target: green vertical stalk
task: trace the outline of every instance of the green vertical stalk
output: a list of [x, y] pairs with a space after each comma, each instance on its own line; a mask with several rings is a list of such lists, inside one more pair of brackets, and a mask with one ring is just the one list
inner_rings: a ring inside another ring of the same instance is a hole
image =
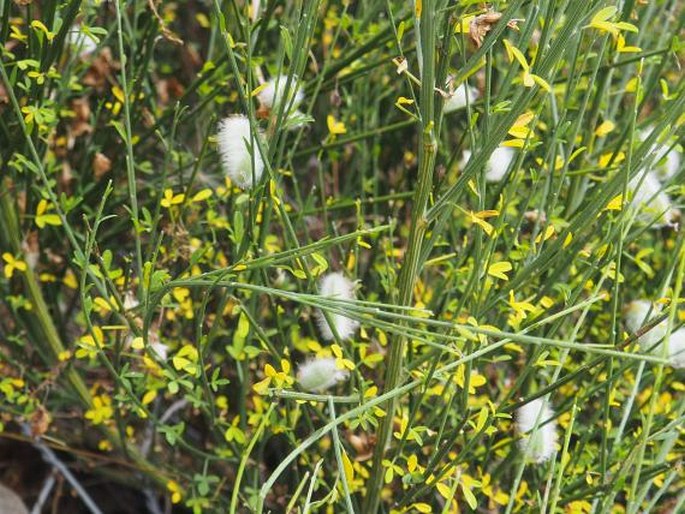
[[[428, 224], [426, 217], [429, 197], [432, 188], [433, 174], [437, 144], [434, 131], [435, 83], [435, 12], [435, 0], [424, 0], [420, 14], [419, 27], [419, 41], [417, 47], [421, 47], [421, 87], [419, 103], [420, 113], [421, 141], [418, 151], [419, 162], [418, 173], [418, 183], [414, 195], [407, 251], [399, 276], [399, 305], [410, 305], [414, 286], [418, 275], [422, 244]], [[369, 514], [377, 513], [379, 505], [384, 473], [382, 462], [392, 433], [394, 413], [397, 405], [397, 397], [394, 397], [384, 405], [387, 414], [382, 421], [374, 453], [371, 475], [367, 487], [367, 494], [363, 512]], [[401, 380], [404, 353], [407, 341], [406, 336], [397, 336], [392, 339], [385, 378], [384, 392], [388, 393], [398, 387]]]
[[[134, 233], [136, 253], [136, 269], [139, 279], [142, 284], [143, 276], [143, 270], [142, 247], [139, 229], [139, 214], [137, 196], [133, 149], [132, 144], [132, 134], [130, 104], [129, 89], [127, 81], [126, 68], [128, 64], [128, 58], [124, 48], [123, 39], [122, 16], [120, 0], [116, 0], [115, 4], [117, 21], [118, 46], [121, 62], [121, 72], [120, 77], [124, 100], [124, 108], [126, 159], [128, 189]], [[139, 298], [142, 298], [142, 288], [139, 288]]]

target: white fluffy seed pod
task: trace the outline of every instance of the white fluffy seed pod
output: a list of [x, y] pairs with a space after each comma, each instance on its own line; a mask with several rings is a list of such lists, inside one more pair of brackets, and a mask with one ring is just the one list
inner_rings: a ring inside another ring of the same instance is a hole
[[[634, 334], [638, 332], [651, 319], [656, 318], [659, 313], [659, 309], [655, 307], [647, 300], [635, 300], [627, 305], [624, 310], [624, 322], [628, 330]], [[665, 337], [668, 330], [668, 320], [665, 319], [643, 335], [639, 337], [638, 342], [643, 350], [649, 350], [653, 355], [661, 357], [663, 350], [663, 346], [666, 342]], [[668, 342], [668, 358], [670, 365], [676, 368], [685, 368], [685, 328], [680, 328], [669, 335]]]
[[465, 108], [467, 104], [467, 98], [469, 106], [478, 99], [479, 93], [477, 89], [471, 86], [466, 83], [462, 83], [454, 90], [449, 98], [445, 100], [443, 108], [443, 113], [450, 113]]
[[224, 170], [231, 180], [239, 187], [243, 189], [249, 189], [261, 178], [264, 168], [264, 164], [255, 139], [252, 134], [248, 118], [241, 115], [227, 117], [219, 122], [217, 135], [218, 147]]
[[[163, 360], [167, 359], [169, 352], [169, 347], [160, 340], [159, 334], [155, 328], [148, 331], [148, 347], [154, 351], [155, 357], [159, 357]], [[136, 346], [134, 343], [136, 339], [140, 340], [143, 338], [134, 338], [134, 333], [129, 333], [126, 338], [125, 343], [125, 348], [132, 348], [136, 350], [142, 350], [143, 346]]]
[[73, 25], [66, 35], [66, 43], [79, 58], [83, 58], [94, 52], [97, 48], [97, 42], [89, 35], [83, 31], [80, 25]]
[[[659, 314], [659, 310], [650, 302], [646, 300], [634, 300], [627, 305], [623, 312], [624, 323], [629, 332], [636, 334], [649, 320], [654, 318]], [[647, 349], [651, 348], [664, 338], [668, 329], [667, 320], [664, 320], [650, 330], [639, 337], [638, 342], [643, 349]]]
[[257, 96], [261, 106], [271, 110], [278, 106], [285, 97], [286, 101], [286, 107], [289, 112], [295, 111], [302, 102], [304, 98], [304, 94], [302, 89], [298, 82], [296, 77], [292, 77], [290, 83], [288, 90], [288, 96], [284, 95], [285, 88], [288, 83], [288, 76], [284, 75], [279, 75], [267, 81], [264, 88], [260, 90]]
[[675, 176], [681, 169], [681, 155], [679, 151], [675, 149], [670, 149], [670, 146], [662, 144], [657, 144], [655, 149], [656, 155], [655, 159], [657, 163], [656, 171], [662, 180], [668, 180]]
[[163, 343], [159, 342], [153, 342], [149, 345], [154, 351], [162, 360], [167, 360], [169, 352], [169, 347]]
[[[499, 147], [494, 150], [486, 164], [486, 171], [485, 178], [487, 182], [498, 182], [502, 180], [507, 173], [515, 157], [515, 151], [509, 147]], [[463, 150], [462, 167], [466, 165], [470, 159], [472, 154], [470, 150]]]
[[639, 211], [637, 219], [644, 224], [653, 223], [654, 228], [666, 226], [673, 226], [677, 223], [680, 216], [679, 211], [675, 208], [668, 194], [663, 191], [663, 187], [657, 175], [651, 171], [642, 171], [635, 176], [628, 184], [628, 188], [632, 194], [631, 206]]
[[668, 350], [670, 365], [676, 368], [685, 368], [685, 328], [680, 328], [671, 334], [668, 343]]
[[158, 331], [148, 331], [148, 341], [149, 347], [163, 360], [167, 360], [169, 352], [169, 347], [165, 343], [161, 342]]
[[[337, 272], [325, 275], [320, 282], [319, 293], [321, 296], [334, 298], [342, 300], [355, 300], [354, 283], [345, 277], [342, 273]], [[337, 334], [341, 340], [347, 339], [353, 335], [359, 324], [356, 320], [350, 318], [338, 313], [329, 312], [328, 316]], [[323, 311], [318, 310], [316, 314], [318, 326], [324, 340], [334, 340], [334, 335], [332, 329], [325, 317]], [[341, 306], [338, 308], [345, 308]]]
[[555, 414], [546, 400], [538, 398], [519, 408], [516, 412], [516, 428], [523, 436], [519, 442], [520, 447], [525, 456], [526, 460], [538, 463], [544, 462], [554, 455], [556, 450], [557, 434], [557, 423]]
[[138, 299], [132, 291], [127, 291], [124, 296], [123, 307], [126, 311], [132, 310], [138, 307], [139, 303]]
[[[649, 151], [654, 155], [651, 168], [656, 174], [660, 180], [669, 180], [679, 172], [681, 167], [681, 152], [679, 147], [672, 147], [671, 142], [668, 141], [664, 142], [655, 142]], [[649, 126], [639, 132], [639, 136], [640, 140], [644, 141], [654, 129], [654, 126]]]
[[314, 392], [322, 392], [347, 379], [349, 375], [349, 371], [337, 368], [335, 357], [324, 357], [312, 359], [299, 366], [297, 375], [297, 379], [300, 385], [304, 390]]

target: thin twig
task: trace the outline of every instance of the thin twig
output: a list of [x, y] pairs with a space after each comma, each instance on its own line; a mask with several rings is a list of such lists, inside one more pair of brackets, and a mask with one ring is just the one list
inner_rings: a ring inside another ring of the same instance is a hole
[[[52, 450], [39, 439], [33, 439], [32, 444], [41, 454], [44, 461], [54, 467], [70, 484], [81, 498], [83, 502], [92, 514], [102, 514], [102, 512], [90, 496], [85, 489], [67, 467]], [[29, 424], [22, 424], [22, 430], [26, 435], [30, 437], [31, 431]]]
[[47, 500], [53, 488], [56, 481], [55, 475], [57, 470], [53, 469], [51, 473], [49, 474], [42, 487], [38, 497], [31, 511], [31, 514], [41, 514], [43, 506]]

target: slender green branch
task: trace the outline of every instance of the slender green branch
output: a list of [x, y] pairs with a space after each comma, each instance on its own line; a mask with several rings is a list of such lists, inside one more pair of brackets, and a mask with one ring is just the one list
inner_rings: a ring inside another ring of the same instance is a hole
[[[436, 37], [435, 30], [437, 22], [435, 0], [423, 1], [418, 23], [420, 40], [417, 49], [421, 49], [421, 84], [419, 105], [420, 111], [421, 142], [418, 150], [419, 168], [418, 182], [413, 200], [410, 229], [404, 261], [401, 268], [398, 286], [399, 292], [398, 304], [403, 305], [411, 305], [412, 295], [418, 274], [422, 245], [428, 224], [426, 213], [432, 186], [437, 143], [435, 136], [435, 101]], [[385, 467], [382, 463], [392, 432], [396, 402], [394, 398], [385, 407], [387, 414], [382, 420], [374, 452], [371, 473], [367, 486], [367, 491], [363, 511], [367, 513], [374, 513], [378, 511]], [[385, 374], [384, 391], [392, 391], [401, 383], [404, 364], [404, 356], [407, 339], [404, 335], [400, 335], [392, 340]]]

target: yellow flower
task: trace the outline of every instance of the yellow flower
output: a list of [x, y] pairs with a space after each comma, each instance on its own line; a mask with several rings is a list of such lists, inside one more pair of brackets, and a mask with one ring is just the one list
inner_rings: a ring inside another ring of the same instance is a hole
[[492, 500], [496, 503], [500, 505], [506, 505], [509, 499], [509, 495], [498, 488], [491, 485], [491, 475], [487, 472], [482, 478], [482, 492]]
[[193, 345], [186, 344], [181, 348], [173, 358], [172, 362], [175, 368], [180, 371], [185, 371], [194, 376], [199, 370], [197, 363], [199, 356], [198, 351]]
[[596, 13], [587, 27], [595, 28], [601, 31], [610, 33], [615, 37], [619, 37], [621, 29], [622, 31], [638, 32], [638, 28], [634, 25], [626, 22], [613, 22], [607, 21], [611, 18], [618, 12], [618, 8], [614, 6], [610, 6], [602, 9]]
[[467, 211], [459, 207], [458, 208], [467, 215], [471, 223], [475, 224], [481, 227], [488, 236], [492, 235], [494, 228], [491, 224], [484, 220], [487, 218], [490, 217], [495, 217], [499, 215], [499, 211], [495, 210], [487, 210], [476, 212], [471, 211]]
[[192, 197], [192, 202], [201, 202], [209, 198], [213, 195], [213, 191], [209, 188], [205, 188], [197, 193]]
[[77, 343], [80, 347], [75, 354], [77, 358], [82, 358], [87, 357], [92, 359], [97, 356], [98, 350], [104, 347], [104, 335], [100, 327], [94, 325], [92, 332], [94, 333], [82, 336]]
[[235, 416], [231, 424], [224, 434], [224, 436], [227, 442], [234, 441], [241, 445], [246, 443], [247, 441], [246, 437], [243, 431], [238, 426], [240, 420], [240, 416]]
[[623, 194], [620, 194], [616, 196], [605, 206], [604, 210], [622, 210], [623, 206]]
[[46, 199], [41, 199], [38, 204], [36, 210], [35, 220], [36, 224], [39, 228], [43, 228], [46, 225], [61, 226], [61, 221], [60, 217], [56, 214], [47, 212], [50, 207]]
[[[487, 383], [487, 379], [476, 371], [472, 370], [470, 375], [469, 386], [469, 394], [476, 394], [476, 388], [483, 386]], [[465, 385], [465, 366], [462, 364], [458, 366], [458, 367], [454, 376], [454, 380], [459, 387], [463, 389]]]
[[509, 295], [509, 304], [516, 313], [519, 316], [524, 320], [527, 316], [526, 312], [533, 312], [536, 310], [535, 306], [530, 303], [526, 301], [516, 301], [515, 297], [514, 292], [510, 290]]
[[626, 45], [625, 39], [623, 35], [618, 35], [617, 42], [617, 53], [637, 53], [643, 50], [639, 47]]
[[537, 85], [547, 92], [551, 92], [551, 86], [541, 77], [530, 72], [530, 66], [522, 52], [517, 48], [511, 44], [508, 40], [504, 39], [503, 42], [510, 62], [518, 61], [523, 69], [523, 73], [522, 80], [525, 87], [530, 88]]
[[92, 407], [85, 414], [85, 418], [91, 420], [94, 425], [101, 424], [113, 417], [114, 412], [111, 406], [111, 398], [106, 395], [93, 396]]
[[141, 402], [143, 405], [147, 405], [151, 403], [157, 396], [157, 390], [153, 389], [148, 391], [143, 395]]
[[592, 510], [592, 506], [589, 502], [581, 500], [577, 500], [569, 503], [566, 507], [565, 512], [569, 514], [584, 514], [589, 512]]
[[337, 121], [333, 115], [327, 115], [327, 124], [330, 134], [333, 135], [346, 134], [346, 128], [344, 122], [341, 121]]
[[512, 270], [512, 264], [506, 261], [501, 262], [496, 262], [489, 266], [488, 270], [488, 274], [494, 277], [499, 278], [504, 281], [508, 281], [508, 277], [506, 273]]
[[173, 190], [168, 188], [163, 192], [164, 197], [161, 201], [161, 207], [169, 208], [173, 205], [181, 204], [184, 201], [185, 197], [184, 193], [174, 195]]
[[266, 376], [263, 380], [253, 385], [253, 390], [259, 394], [265, 394], [273, 381], [276, 388], [281, 388], [289, 386], [294, 383], [294, 378], [288, 375], [291, 368], [289, 360], [281, 359], [281, 367], [282, 371], [277, 371], [271, 364], [266, 364], [264, 368], [264, 373]]
[[604, 137], [615, 129], [615, 125], [611, 120], [607, 120], [600, 124], [595, 131], [595, 135], [599, 137]]
[[181, 489], [178, 483], [173, 480], [169, 480], [166, 485], [167, 488], [171, 494], [171, 500], [173, 504], [179, 504], [182, 499], [182, 494]]
[[72, 289], [77, 289], [78, 287], [78, 283], [77, 279], [75, 275], [71, 269], [67, 269], [64, 276], [63, 281], [64, 285]]
[[23, 272], [27, 270], [27, 266], [26, 262], [16, 258], [11, 254], [6, 252], [2, 254], [2, 258], [6, 263], [4, 267], [4, 274], [7, 279], [11, 278], [15, 270]]
[[355, 370], [355, 365], [351, 360], [344, 358], [341, 347], [336, 344], [331, 345], [331, 349], [336, 358], [336, 365], [339, 369], [344, 370], [342, 369]]
[[44, 33], [48, 41], [52, 41], [57, 33], [49, 31], [45, 24], [38, 20], [33, 20], [31, 23], [31, 27], [37, 31]]

